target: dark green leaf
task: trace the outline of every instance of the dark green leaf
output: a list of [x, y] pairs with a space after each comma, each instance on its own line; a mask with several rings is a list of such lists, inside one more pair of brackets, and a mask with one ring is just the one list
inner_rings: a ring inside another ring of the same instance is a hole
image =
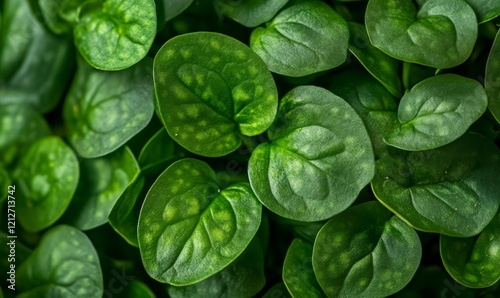
[[77, 158], [73, 151], [58, 137], [53, 136], [46, 137], [33, 144], [23, 158], [18, 169], [20, 173], [16, 180], [21, 194], [22, 199], [18, 200], [18, 220], [25, 229], [33, 232], [42, 230], [50, 226], [60, 218], [70, 203], [78, 184], [79, 174], [79, 166]]
[[96, 68], [104, 70], [118, 70], [127, 68], [137, 63], [145, 57], [154, 39], [156, 32], [157, 21], [155, 4], [154, 0], [107, 0], [102, 3], [102, 8], [83, 15], [74, 28], [74, 36], [75, 44], [82, 55], [89, 64]]
[[484, 23], [493, 19], [500, 15], [500, 2], [497, 0], [466, 0], [468, 4], [472, 7], [476, 14], [479, 24]]
[[145, 127], [152, 118], [154, 110], [154, 93], [152, 77], [152, 61], [149, 57], [132, 67], [125, 70], [114, 72], [107, 72], [93, 69], [81, 61], [75, 78], [66, 99], [64, 107], [64, 118], [68, 133], [70, 142], [81, 157], [92, 158], [102, 156], [112, 152], [122, 145]]
[[262, 60], [246, 46], [233, 38], [218, 33], [198, 32], [175, 37], [165, 43], [156, 56], [154, 66], [155, 85], [160, 113], [169, 135], [186, 149], [200, 155], [213, 157], [225, 155], [237, 149], [241, 143], [239, 135], [252, 136], [262, 133], [270, 126], [275, 117], [277, 105], [277, 90], [271, 75]]
[[464, 134], [467, 130], [486, 110], [488, 103], [487, 95], [481, 84], [477, 81], [454, 74], [444, 74], [427, 79], [414, 86], [411, 91], [405, 94], [399, 103], [398, 116], [400, 125], [387, 135], [384, 140], [387, 144], [401, 149], [413, 151], [427, 150], [443, 146], [457, 139]]
[[486, 68], [485, 81], [485, 87], [488, 97], [488, 107], [490, 111], [496, 119], [499, 124], [500, 122], [500, 31], [498, 31], [491, 49], [489, 55]]
[[143, 147], [138, 158], [138, 161], [141, 167], [141, 171], [148, 174], [151, 173], [161, 172], [171, 163], [177, 159], [184, 157], [186, 155], [168, 134], [165, 128], [161, 128]]
[[428, 0], [417, 10], [412, 0], [370, 0], [366, 10], [365, 21], [368, 33], [372, 44], [394, 58], [405, 61], [424, 65], [436, 68], [451, 68], [464, 62], [472, 52], [477, 36], [478, 27], [475, 14], [471, 7], [463, 0]]
[[464, 238], [458, 238], [441, 235], [440, 242], [440, 252], [445, 267], [452, 277], [462, 284], [472, 288], [483, 288], [491, 286], [500, 279], [500, 240], [500, 214], [499, 212], [482, 232], [482, 233], [474, 237]]
[[139, 173], [139, 167], [133, 154], [128, 147], [121, 147], [120, 149], [106, 156], [94, 159], [86, 159], [81, 161], [81, 175], [76, 194], [68, 210], [65, 222], [68, 222], [82, 230], [88, 230], [104, 224], [108, 221], [109, 214], [116, 202]]
[[297, 1], [283, 10], [264, 28], [260, 27], [255, 29], [252, 33], [250, 41], [250, 46], [266, 63], [269, 69], [273, 72], [288, 76], [296, 77], [303, 76], [331, 69], [340, 65], [346, 60], [349, 40], [349, 29], [345, 20], [327, 4], [319, 1]]
[[293, 241], [288, 250], [283, 267], [283, 279], [288, 289], [293, 296], [298, 297], [326, 297], [317, 280], [313, 270], [312, 260], [313, 250], [313, 245], [299, 238], [298, 238]]
[[98, 256], [92, 244], [85, 234], [70, 226], [62, 225], [53, 228], [45, 233], [40, 243], [29, 258], [19, 267], [17, 276], [18, 288], [21, 293], [18, 298], [61, 297], [89, 298], [94, 297], [98, 298], [103, 296], [103, 280]]
[[272, 288], [267, 291], [263, 297], [264, 298], [290, 298], [292, 297], [288, 291], [284, 283], [279, 283], [275, 285]]
[[156, 0], [156, 4], [158, 17], [158, 28], [161, 29], [166, 22], [172, 19], [181, 13], [185, 10], [192, 4], [193, 0]]
[[500, 154], [495, 145], [486, 142], [485, 138], [472, 134], [467, 134], [451, 144], [432, 150], [413, 152], [400, 151], [395, 149], [376, 162], [376, 175], [372, 182], [372, 188], [377, 197], [382, 203], [407, 222], [417, 229], [430, 232], [436, 232], [455, 237], [468, 237], [476, 235], [482, 231], [495, 215], [500, 203], [497, 196], [500, 192], [500, 175], [496, 174], [500, 166]]
[[287, 4], [288, 0], [277, 0], [273, 1], [261, 0], [216, 0], [214, 3], [215, 8], [219, 14], [222, 14], [247, 27], [255, 27], [272, 19], [283, 6]]
[[[72, 0], [38, 0], [39, 6], [44, 19], [47, 26], [50, 30], [56, 34], [61, 34], [65, 33], [70, 32], [72, 28], [70, 23], [61, 17], [59, 12], [64, 3], [70, 2]], [[78, 1], [83, 2], [84, 0]]]
[[374, 170], [374, 157], [370, 140], [362, 121], [353, 109], [342, 99], [323, 88], [311, 86], [301, 86], [290, 91], [280, 102], [279, 117], [268, 132], [271, 143], [262, 143], [253, 152], [249, 162], [249, 177], [252, 188], [261, 202], [274, 213], [287, 218], [303, 221], [319, 221], [330, 217], [346, 209], [356, 198], [363, 187], [372, 179]]
[[120, 297], [125, 298], [156, 298], [156, 296], [152, 290], [144, 283], [138, 280], [134, 279], [135, 280], [131, 280], [129, 284], [127, 284], [125, 288], [123, 293], [120, 292]]
[[316, 239], [314, 246], [312, 263], [319, 283], [329, 297], [386, 297], [402, 289], [411, 279], [417, 270], [421, 259], [422, 250], [419, 238], [415, 231], [377, 202], [372, 201], [350, 208], [331, 219], [320, 231]]
[[[12, 182], [9, 174], [0, 164], [0, 189], [3, 190], [3, 193], [0, 193], [0, 206], [2, 205], [3, 205], [3, 201], [7, 198], [8, 194], [8, 192], [7, 191]], [[1, 211], [1, 207], [0, 207], [0, 211]]]
[[243, 251], [257, 231], [261, 218], [261, 207], [247, 183], [237, 183], [222, 189], [213, 170], [204, 162], [193, 159], [184, 159], [174, 163], [163, 172], [148, 192], [139, 217], [138, 232], [139, 246], [144, 267], [150, 276], [159, 281], [178, 286], [193, 284], [214, 275], [235, 260]]

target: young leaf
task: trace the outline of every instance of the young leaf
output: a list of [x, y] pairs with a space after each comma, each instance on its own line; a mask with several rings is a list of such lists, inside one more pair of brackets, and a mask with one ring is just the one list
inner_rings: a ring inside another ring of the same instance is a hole
[[70, 223], [82, 230], [88, 230], [104, 224], [108, 221], [109, 214], [116, 202], [134, 179], [139, 173], [139, 167], [133, 154], [128, 147], [121, 147], [121, 148], [104, 157], [93, 159], [86, 159], [81, 161], [81, 175], [76, 194], [67, 212], [65, 222]]
[[362, 121], [353, 109], [342, 99], [323, 88], [312, 86], [301, 86], [290, 91], [281, 101], [277, 120], [268, 132], [271, 143], [260, 144], [252, 153], [249, 163], [249, 177], [252, 188], [261, 202], [274, 213], [287, 218], [302, 221], [319, 221], [330, 217], [346, 209], [356, 198], [360, 191], [372, 179], [374, 171], [374, 157], [370, 140]]
[[145, 179], [143, 175], [137, 175], [113, 206], [108, 216], [109, 223], [117, 233], [121, 235], [128, 243], [138, 248], [137, 231], [137, 226], [139, 215], [140, 206], [139, 205], [143, 201], [138, 199], [144, 187]]
[[254, 297], [264, 287], [266, 280], [264, 273], [264, 255], [260, 244], [258, 238], [254, 238], [242, 254], [232, 263], [218, 273], [196, 284], [180, 287], [170, 286], [168, 289], [169, 296], [173, 298], [212, 298]]
[[222, 14], [247, 27], [256, 27], [263, 23], [268, 21], [273, 18], [280, 9], [287, 4], [288, 0], [277, 0], [273, 1], [259, 0], [240, 0], [236, 1], [232, 0], [216, 0], [214, 3], [215, 8], [219, 14]]
[[385, 297], [395, 293], [403, 288], [411, 279], [417, 270], [421, 260], [422, 250], [419, 238], [415, 231], [377, 202], [372, 201], [350, 208], [329, 220], [319, 232], [314, 245], [312, 263], [318, 282], [329, 297]]
[[152, 77], [152, 62], [151, 58], [145, 58], [143, 61], [125, 70], [114, 72], [106, 72], [93, 69], [81, 61], [75, 78], [64, 104], [64, 119], [68, 134], [69, 140], [79, 155], [86, 158], [93, 158], [105, 155], [117, 149], [145, 127], [152, 118], [154, 110], [154, 93]]
[[103, 280], [98, 256], [91, 242], [84, 233], [70, 226], [62, 225], [53, 228], [45, 233], [37, 247], [29, 258], [19, 266], [17, 277], [18, 289], [22, 294], [18, 297], [70, 297], [81, 298], [102, 297], [103, 293]]
[[378, 49], [371, 44], [364, 26], [357, 23], [352, 22], [348, 23], [350, 32], [349, 49], [352, 54], [357, 58], [370, 73], [375, 78], [395, 97], [401, 97], [401, 83], [398, 72], [399, 66], [397, 60], [394, 59]]
[[477, 15], [478, 23], [481, 24], [491, 20], [495, 18], [500, 15], [500, 2], [496, 0], [465, 0], [472, 8]]
[[481, 84], [477, 81], [454, 74], [444, 74], [427, 79], [414, 86], [411, 91], [405, 94], [400, 102], [398, 111], [399, 125], [384, 138], [385, 142], [389, 145], [402, 149], [412, 151], [427, 150], [443, 146], [457, 139], [464, 134], [467, 130], [486, 110], [488, 103], [487, 95]]
[[150, 276], [158, 281], [178, 286], [182, 286], [196, 283], [215, 274], [227, 266], [243, 252], [259, 228], [261, 217], [261, 207], [247, 183], [237, 183], [221, 189], [214, 172], [206, 163], [193, 159], [184, 159], [174, 163], [163, 172], [148, 192], [140, 213], [138, 228], [138, 239], [143, 265]]
[[349, 40], [349, 29], [344, 19], [327, 4], [319, 1], [297, 1], [283, 10], [264, 28], [260, 27], [255, 29], [252, 33], [249, 46], [264, 60], [271, 71], [280, 74], [293, 77], [304, 76], [337, 67], [346, 60]]
[[78, 185], [79, 173], [79, 166], [77, 158], [73, 151], [59, 137], [51, 136], [42, 139], [32, 145], [22, 160], [18, 170], [20, 174], [16, 179], [23, 199], [19, 200], [17, 205], [18, 219], [22, 226], [27, 230], [33, 232], [40, 231], [50, 226], [60, 218], [68, 206]]
[[45, 120], [35, 109], [30, 106], [22, 104], [0, 104], [1, 111], [0, 116], [0, 163], [3, 163], [6, 167], [15, 162], [16, 158], [23, 156], [30, 146], [39, 139], [50, 134], [50, 128]]
[[401, 151], [395, 149], [376, 162], [376, 174], [372, 182], [372, 187], [375, 194], [382, 203], [412, 226], [420, 230], [439, 233], [457, 237], [470, 237], [480, 233], [493, 218], [499, 206], [498, 193], [500, 193], [500, 176], [496, 174], [500, 165], [500, 154], [495, 145], [487, 142], [483, 137], [473, 134], [466, 134], [455, 142], [433, 150], [410, 152]]
[[475, 288], [483, 288], [491, 286], [500, 279], [500, 248], [500, 213], [498, 213], [483, 231], [477, 236], [466, 238], [458, 238], [441, 235], [440, 242], [440, 252], [443, 263], [446, 269], [455, 280], [468, 287]]
[[313, 245], [299, 238], [293, 240], [293, 241], [288, 250], [283, 266], [283, 279], [290, 293], [296, 297], [324, 297], [326, 296], [317, 281], [313, 269], [312, 261]]
[[373, 45], [394, 58], [405, 61], [424, 65], [436, 68], [451, 68], [464, 62], [472, 52], [477, 36], [478, 26], [474, 12], [470, 6], [463, 0], [428, 0], [417, 10], [412, 0], [370, 0], [366, 10], [365, 21], [369, 37]]
[[167, 41], [156, 55], [154, 65], [154, 78], [159, 110], [167, 131], [172, 138], [186, 149], [200, 155], [213, 157], [225, 155], [237, 149], [241, 143], [239, 135], [252, 136], [262, 133], [270, 126], [275, 117], [277, 105], [277, 90], [273, 79], [262, 60], [245, 45], [230, 37], [217, 33], [199, 32], [178, 36]]
[[80, 15], [80, 19], [74, 28], [74, 38], [75, 44], [81, 54], [89, 64], [96, 68], [104, 70], [118, 70], [127, 68], [137, 63], [145, 57], [152, 44], [156, 34], [157, 21], [155, 4], [154, 0], [108, 0], [98, 4], [103, 7], [96, 10], [91, 10], [86, 14]]
[[500, 31], [498, 31], [488, 57], [486, 68], [485, 81], [485, 87], [488, 97], [488, 107], [490, 111], [496, 119], [499, 124], [500, 122]]

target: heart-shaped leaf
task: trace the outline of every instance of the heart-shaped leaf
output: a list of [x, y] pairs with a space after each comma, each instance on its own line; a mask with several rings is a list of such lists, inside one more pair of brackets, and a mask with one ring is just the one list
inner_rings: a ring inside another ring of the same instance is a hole
[[292, 77], [299, 77], [331, 69], [340, 65], [346, 60], [349, 40], [349, 29], [344, 19], [327, 4], [319, 1], [296, 1], [283, 10], [264, 28], [260, 27], [251, 32], [250, 47], [265, 61], [269, 69], [273, 72]]
[[236, 1], [232, 0], [216, 0], [214, 3], [215, 8], [219, 14], [224, 15], [247, 27], [255, 27], [273, 18], [276, 14], [289, 0], [277, 0], [273, 1], [261, 0], [240, 0]]
[[457, 237], [468, 237], [473, 236], [481, 232], [493, 218], [499, 206], [498, 194], [500, 193], [500, 176], [496, 174], [500, 166], [500, 154], [495, 145], [487, 142], [483, 137], [473, 134], [466, 134], [455, 142], [439, 148], [431, 150], [414, 152], [406, 152], [395, 149], [391, 151], [376, 162], [376, 174], [372, 182], [372, 187], [375, 194], [382, 203], [407, 222], [417, 229], [430, 232], [434, 232]]
[[283, 279], [290, 293], [296, 297], [326, 297], [317, 280], [313, 270], [312, 260], [313, 250], [313, 245], [299, 238], [294, 239], [288, 250], [286, 256], [283, 266]]
[[46, 137], [33, 144], [23, 158], [19, 167], [19, 175], [16, 179], [22, 194], [22, 199], [18, 201], [18, 219], [21, 224], [26, 230], [34, 232], [42, 230], [50, 226], [60, 218], [70, 203], [77, 187], [79, 178], [79, 166], [77, 158], [71, 148], [62, 141], [59, 137], [52, 136]]
[[436, 68], [451, 68], [464, 62], [471, 55], [477, 36], [478, 26], [475, 13], [469, 5], [463, 0], [428, 0], [417, 10], [412, 0], [370, 0], [366, 10], [365, 21], [369, 37], [373, 45], [394, 58], [405, 61], [424, 65]]
[[277, 105], [277, 91], [273, 78], [262, 60], [244, 44], [228, 36], [216, 33], [199, 32], [178, 36], [166, 42], [155, 57], [154, 68], [155, 86], [160, 114], [170, 136], [186, 149], [200, 155], [213, 157], [225, 155], [237, 149], [241, 143], [240, 135], [253, 136], [264, 132], [271, 124], [275, 117]]
[[426, 79], [413, 87], [410, 92], [406, 93], [401, 100], [399, 105], [398, 114], [400, 125], [387, 135], [384, 139], [387, 144], [402, 149], [412, 151], [427, 150], [443, 146], [457, 139], [464, 134], [467, 130], [486, 110], [488, 103], [487, 95], [481, 84], [477, 81], [453, 74], [445, 74]]
[[17, 277], [18, 290], [22, 293], [19, 297], [29, 298], [50, 297], [100, 298], [103, 294], [103, 280], [98, 256], [91, 242], [84, 233], [70, 226], [62, 225], [53, 228], [45, 233], [37, 247], [26, 261], [22, 263], [18, 270]]
[[417, 270], [421, 260], [422, 250], [419, 238], [415, 231], [377, 202], [372, 201], [348, 209], [330, 219], [319, 232], [314, 245], [313, 254], [313, 266], [318, 282], [329, 297], [386, 297], [402, 289], [411, 279]]
[[152, 118], [154, 110], [154, 93], [152, 77], [152, 61], [149, 57], [132, 67], [125, 70], [114, 72], [107, 72], [93, 69], [81, 61], [76, 75], [66, 99], [64, 107], [64, 119], [68, 132], [70, 142], [80, 156], [87, 158], [93, 158], [105, 155], [116, 150], [145, 127]]
[[466, 238], [458, 238], [441, 235], [440, 242], [440, 251], [444, 266], [453, 278], [465, 286], [473, 288], [483, 288], [491, 286], [500, 279], [500, 248], [500, 213], [498, 213], [483, 231], [477, 236]]
[[485, 81], [485, 87], [488, 97], [488, 107], [490, 111], [496, 119], [499, 124], [500, 122], [500, 31], [498, 31], [488, 57], [486, 68]]
[[260, 144], [252, 153], [249, 163], [249, 177], [252, 188], [261, 202], [274, 213], [287, 218], [303, 221], [317, 221], [326, 219], [346, 209], [356, 198], [361, 190], [372, 179], [374, 170], [374, 158], [370, 139], [361, 119], [351, 107], [342, 99], [323, 88], [312, 86], [301, 86], [290, 91], [281, 101], [277, 120], [268, 132], [271, 143]]
[[[155, 37], [157, 29], [157, 22], [156, 9], [154, 0], [106, 0], [98, 4], [100, 9], [87, 9], [88, 13], [81, 15], [77, 23], [74, 28], [74, 38], [75, 44], [81, 54], [89, 64], [96, 68], [104, 70], [118, 70], [127, 68], [137, 63], [145, 57], [151, 46]], [[89, 1], [90, 5], [98, 5], [90, 2]]]
[[243, 252], [259, 228], [261, 217], [261, 206], [247, 183], [237, 183], [222, 189], [213, 170], [204, 162], [193, 159], [184, 159], [174, 163], [161, 174], [148, 192], [140, 213], [138, 228], [139, 247], [144, 266], [149, 275], [158, 281], [180, 286], [196, 283], [215, 274], [227, 266]]
[[81, 173], [77, 191], [73, 200], [65, 216], [64, 222], [70, 223], [82, 230], [88, 230], [107, 223], [109, 214], [116, 202], [139, 173], [140, 169], [134, 156], [128, 147], [121, 147], [121, 148], [106, 156], [94, 159], [86, 159], [82, 160], [80, 165]]

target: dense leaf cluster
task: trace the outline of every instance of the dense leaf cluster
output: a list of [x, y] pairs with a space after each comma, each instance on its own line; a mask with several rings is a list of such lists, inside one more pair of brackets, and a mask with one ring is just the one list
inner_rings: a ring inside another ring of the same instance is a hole
[[[16, 201], [16, 293], [7, 287], [13, 283], [2, 279], [2, 296], [37, 297], [444, 297], [500, 297], [500, 36], [500, 2], [496, 0], [136, 0], [4, 0], [0, 7], [0, 199], [3, 206], [1, 232], [2, 244], [12, 232], [4, 226], [7, 202]], [[1, 245], [1, 273], [10, 271], [9, 246]]]

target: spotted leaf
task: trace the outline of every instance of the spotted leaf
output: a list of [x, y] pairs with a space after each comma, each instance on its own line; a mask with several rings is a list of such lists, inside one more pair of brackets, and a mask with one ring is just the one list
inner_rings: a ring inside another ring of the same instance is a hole
[[419, 267], [422, 251], [420, 241], [416, 232], [379, 203], [371, 201], [348, 209], [330, 219], [320, 231], [314, 243], [312, 264], [318, 281], [328, 297], [385, 297], [395, 293], [408, 284]]

